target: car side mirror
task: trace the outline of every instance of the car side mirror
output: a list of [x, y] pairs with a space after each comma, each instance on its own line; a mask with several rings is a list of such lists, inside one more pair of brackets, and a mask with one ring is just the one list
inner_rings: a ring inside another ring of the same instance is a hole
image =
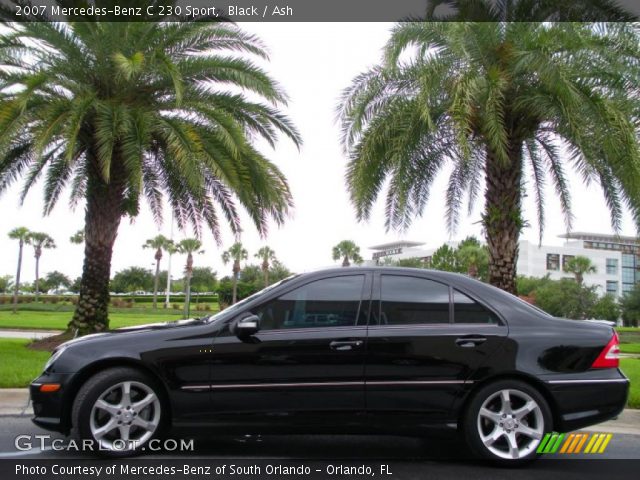
[[260, 329], [260, 318], [255, 315], [250, 315], [236, 321], [233, 329], [233, 333], [240, 338], [245, 338], [253, 335], [257, 333]]

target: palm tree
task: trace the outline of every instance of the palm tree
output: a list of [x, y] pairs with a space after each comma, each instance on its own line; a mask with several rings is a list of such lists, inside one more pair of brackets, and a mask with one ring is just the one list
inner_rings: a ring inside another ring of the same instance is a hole
[[193, 272], [193, 254], [196, 253], [200, 254], [205, 252], [201, 249], [202, 245], [201, 241], [196, 238], [188, 238], [180, 241], [176, 246], [177, 253], [186, 254], [187, 258], [185, 268], [185, 295], [184, 314], [184, 318], [188, 318], [189, 314], [191, 281], [191, 277]]
[[[239, 206], [244, 207], [263, 236], [271, 219], [282, 225], [293, 203], [289, 188], [282, 172], [252, 145], [251, 139], [261, 137], [273, 146], [281, 132], [299, 145], [299, 134], [278, 108], [286, 104], [286, 95], [264, 70], [250, 61], [248, 57], [268, 58], [261, 40], [228, 22], [199, 21], [203, 18], [185, 18], [176, 23], [156, 16], [140, 22], [30, 22], [5, 24], [0, 37], [0, 191], [6, 189], [18, 177], [25, 176], [23, 197], [38, 178], [44, 177], [44, 213], [50, 213], [66, 184], [70, 186], [72, 204], [85, 200], [85, 256], [79, 300], [69, 328], [83, 334], [108, 328], [109, 279], [112, 253], [121, 218], [138, 215], [141, 197], [145, 197], [158, 224], [163, 217], [162, 200], [165, 194], [180, 229], [191, 223], [199, 236], [205, 225], [219, 243], [221, 222], [228, 222], [233, 232], [239, 230]], [[143, 13], [148, 2], [133, 0], [127, 4], [141, 6]], [[55, 0], [55, 4], [66, 5], [67, 1]]]
[[360, 248], [353, 241], [349, 240], [343, 240], [333, 248], [332, 254], [334, 262], [342, 258], [343, 259], [342, 266], [345, 267], [350, 267], [350, 260], [357, 264], [361, 264], [364, 261], [360, 255]]
[[233, 274], [232, 281], [233, 288], [232, 293], [232, 304], [235, 304], [237, 300], [237, 290], [238, 276], [241, 270], [240, 261], [248, 259], [248, 252], [242, 245], [240, 242], [236, 242], [226, 251], [222, 255], [222, 260], [225, 265], [233, 261], [233, 266], [232, 270]]
[[70, 242], [74, 244], [79, 245], [83, 243], [84, 241], [84, 230], [79, 230], [75, 232], [69, 239]]
[[160, 269], [160, 262], [163, 256], [163, 251], [169, 251], [169, 245], [174, 243], [163, 235], [157, 235], [156, 237], [147, 240], [143, 247], [144, 248], [150, 248], [156, 251], [154, 257], [156, 262], [154, 280], [153, 303], [153, 308], [157, 309], [157, 298]]
[[39, 263], [43, 249], [51, 249], [56, 248], [55, 241], [48, 234], [41, 232], [30, 232], [26, 242], [33, 246], [34, 250], [35, 266], [35, 300], [37, 303], [39, 296], [39, 282], [40, 278], [39, 273]]
[[409, 22], [396, 25], [387, 43], [382, 64], [358, 76], [344, 93], [339, 108], [343, 132], [342, 141], [350, 157], [346, 177], [351, 198], [359, 220], [367, 219], [386, 182], [386, 228], [405, 228], [424, 211], [434, 178], [447, 162], [453, 165], [446, 195], [448, 228], [455, 231], [465, 192], [472, 209], [484, 184], [484, 211], [481, 218], [490, 255], [488, 282], [514, 294], [519, 233], [527, 224], [522, 212], [526, 167], [533, 173], [527, 178], [536, 198], [540, 237], [544, 228], [544, 187], [548, 176], [555, 187], [568, 227], [572, 219], [570, 195], [565, 170], [569, 164], [576, 168], [587, 182], [594, 181], [602, 187], [615, 229], [619, 231], [623, 206], [627, 205], [640, 228], [640, 157], [637, 120], [639, 91], [637, 85], [640, 46], [637, 23], [594, 24], [541, 22], [526, 23], [527, 8], [514, 8], [505, 13], [490, 9], [488, 0], [458, 2], [485, 14], [486, 22]]
[[578, 255], [569, 259], [564, 266], [564, 271], [574, 274], [576, 282], [580, 285], [583, 285], [584, 275], [589, 274], [597, 273], [597, 269], [590, 259], [587, 257]]
[[275, 251], [268, 246], [262, 246], [254, 256], [262, 260], [261, 267], [263, 273], [264, 283], [265, 287], [269, 285], [269, 272], [270, 264], [277, 261]]
[[13, 306], [13, 314], [17, 313], [18, 294], [20, 285], [20, 277], [21, 271], [23, 250], [24, 244], [28, 242], [28, 238], [30, 233], [28, 229], [24, 227], [19, 227], [10, 231], [8, 235], [10, 239], [19, 240], [19, 250], [17, 267], [16, 280], [14, 285]]

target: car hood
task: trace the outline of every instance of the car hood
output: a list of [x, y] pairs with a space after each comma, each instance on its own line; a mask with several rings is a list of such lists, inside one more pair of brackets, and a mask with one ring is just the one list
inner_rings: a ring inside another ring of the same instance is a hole
[[135, 333], [178, 328], [184, 328], [198, 325], [202, 325], [204, 319], [190, 319], [161, 322], [119, 328], [107, 332], [91, 334], [72, 339], [60, 345], [60, 347], [66, 347], [83, 343], [99, 338], [105, 339], [110, 337], [113, 338], [126, 333]]

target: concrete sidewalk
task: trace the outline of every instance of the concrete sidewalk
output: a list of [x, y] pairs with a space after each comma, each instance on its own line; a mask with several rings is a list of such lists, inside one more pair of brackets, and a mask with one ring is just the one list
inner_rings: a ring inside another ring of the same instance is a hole
[[45, 338], [63, 333], [63, 330], [30, 330], [8, 329], [0, 329], [0, 338], [17, 338], [37, 340]]
[[[624, 434], [640, 435], [640, 410], [630, 409], [625, 409], [617, 419], [609, 421], [587, 428], [586, 430], [591, 431]], [[19, 415], [32, 416], [32, 409], [28, 402], [29, 395], [28, 389], [0, 389], [0, 416], [15, 416]]]

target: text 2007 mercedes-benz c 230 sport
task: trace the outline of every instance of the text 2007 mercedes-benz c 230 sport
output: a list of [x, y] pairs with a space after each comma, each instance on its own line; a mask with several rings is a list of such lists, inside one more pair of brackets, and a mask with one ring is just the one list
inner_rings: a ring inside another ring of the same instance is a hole
[[172, 426], [202, 426], [223, 432], [379, 433], [424, 434], [434, 425], [456, 425], [474, 452], [481, 457], [512, 463], [532, 459], [545, 432], [574, 430], [615, 417], [625, 406], [630, 383], [618, 368], [618, 337], [612, 327], [597, 323], [555, 318], [503, 291], [461, 275], [427, 270], [376, 267], [334, 269], [294, 276], [268, 288], [211, 317], [128, 328], [76, 339], [59, 346], [30, 388], [36, 425], [100, 444], [101, 451], [113, 455], [132, 454]]

